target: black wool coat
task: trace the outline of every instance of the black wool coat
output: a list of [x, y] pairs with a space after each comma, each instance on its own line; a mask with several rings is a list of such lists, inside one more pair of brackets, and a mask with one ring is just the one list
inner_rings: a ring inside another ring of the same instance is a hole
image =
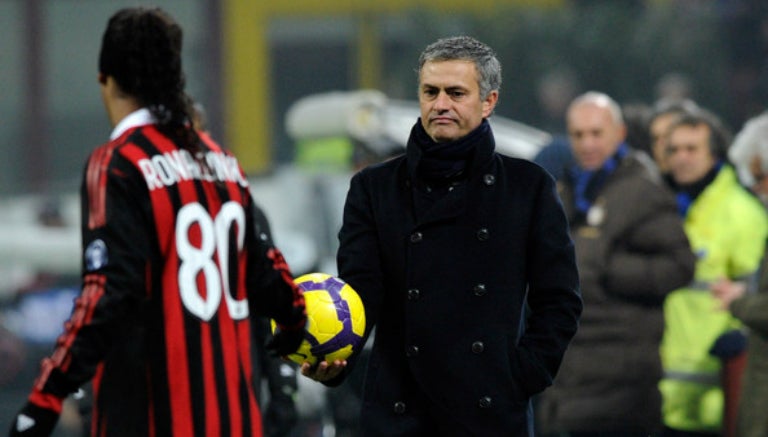
[[[345, 206], [338, 253], [339, 276], [360, 293], [366, 310], [368, 334], [375, 325], [375, 337], [366, 376], [361, 421], [364, 435], [435, 435], [532, 436], [531, 396], [551, 385], [569, 341], [575, 333], [582, 307], [573, 245], [553, 179], [536, 164], [496, 154], [491, 131], [478, 142], [465, 180], [448, 188], [427, 210], [415, 210], [413, 196], [428, 194], [432, 189], [414, 175], [422, 152], [412, 138], [405, 155], [367, 168], [353, 176]], [[343, 377], [328, 384], [338, 384]]]

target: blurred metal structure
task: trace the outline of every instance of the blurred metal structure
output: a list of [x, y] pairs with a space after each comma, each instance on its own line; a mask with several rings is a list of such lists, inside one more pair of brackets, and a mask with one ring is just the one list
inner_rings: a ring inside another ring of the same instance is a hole
[[[418, 103], [414, 101], [396, 100], [388, 99], [383, 93], [373, 90], [341, 91], [314, 94], [303, 98], [295, 102], [286, 113], [286, 131], [295, 140], [332, 136], [347, 136], [364, 144], [384, 156], [388, 150], [384, 148], [393, 143], [405, 147], [410, 131], [420, 114]], [[495, 136], [497, 151], [508, 156], [530, 159], [545, 145], [551, 141], [551, 134], [508, 118], [494, 115], [489, 118]]]

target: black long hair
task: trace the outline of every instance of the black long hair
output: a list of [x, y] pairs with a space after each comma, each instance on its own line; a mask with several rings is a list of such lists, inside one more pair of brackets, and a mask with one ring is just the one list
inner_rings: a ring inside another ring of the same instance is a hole
[[122, 91], [136, 98], [143, 107], [147, 107], [157, 121], [158, 129], [175, 140], [179, 141], [181, 146], [191, 151], [201, 150], [202, 146], [196, 131], [192, 128], [193, 114], [192, 101], [185, 91], [186, 80], [182, 67], [181, 56], [183, 33], [181, 28], [168, 13], [159, 8], [137, 7], [121, 9], [110, 18], [103, 36], [101, 51], [99, 57], [99, 72], [114, 78]]

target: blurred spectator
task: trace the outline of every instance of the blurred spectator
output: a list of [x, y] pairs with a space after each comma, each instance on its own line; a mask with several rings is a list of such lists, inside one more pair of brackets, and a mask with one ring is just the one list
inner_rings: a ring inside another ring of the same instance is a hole
[[655, 101], [676, 101], [689, 100], [694, 98], [693, 85], [690, 78], [685, 74], [677, 72], [671, 72], [662, 76], [657, 82], [654, 89], [655, 95]]
[[728, 134], [717, 117], [707, 112], [699, 112], [682, 115], [668, 128], [666, 148], [671, 183], [677, 194], [678, 206], [689, 239], [698, 258], [694, 282], [670, 294], [665, 302], [666, 326], [661, 350], [665, 373], [662, 384], [665, 436], [720, 436], [723, 428], [724, 402], [721, 377], [722, 362], [742, 353], [744, 342], [738, 321], [726, 312], [718, 311], [715, 299], [708, 291], [718, 282], [744, 279], [755, 272], [762, 256], [768, 231], [768, 217], [759, 202], [739, 184], [734, 170], [727, 160]]
[[666, 134], [670, 125], [676, 118], [682, 114], [695, 112], [699, 109], [694, 101], [686, 99], [682, 100], [674, 99], [661, 99], [654, 104], [652, 112], [649, 117], [648, 124], [648, 130], [650, 137], [650, 145], [651, 153], [659, 169], [664, 176], [668, 173], [668, 167], [666, 163]]
[[[68, 318], [73, 308], [73, 303], [78, 294], [78, 278], [77, 274], [67, 275], [39, 269], [21, 286], [15, 290], [13, 299], [4, 306], [0, 324], [0, 391], [3, 395], [0, 401], [0, 411], [13, 410], [28, 394], [28, 381], [34, 377], [39, 369], [39, 363], [50, 351], [51, 347], [62, 332], [62, 325]], [[67, 398], [63, 405], [62, 418], [55, 434], [60, 437], [67, 436], [81, 436], [81, 419], [78, 411], [79, 401], [73, 398]], [[58, 228], [66, 225], [59, 201], [55, 198], [46, 198], [37, 206], [36, 223], [49, 228]], [[11, 426], [1, 421], [8, 418], [0, 417], [0, 426], [6, 429]]]
[[5, 328], [2, 318], [0, 320], [0, 388], [4, 387], [7, 383], [13, 381], [19, 373], [25, 360], [25, 350], [22, 342], [14, 333]]
[[580, 88], [580, 82], [575, 72], [571, 67], [565, 66], [561, 66], [550, 70], [543, 75], [537, 84], [537, 96], [538, 108], [540, 112], [540, 123], [538, 127], [554, 135], [561, 135], [565, 133], [566, 126], [563, 115], [564, 115], [568, 105], [579, 92]]
[[649, 157], [630, 148], [625, 141], [626, 129], [619, 105], [604, 93], [589, 92], [576, 98], [567, 111], [568, 134], [577, 165], [563, 181], [561, 194], [575, 245], [585, 308], [579, 329], [565, 356], [557, 379], [551, 389], [543, 393], [539, 399], [537, 417], [541, 431], [561, 436], [645, 437], [661, 429], [661, 397], [658, 386], [661, 375], [661, 364], [658, 350], [663, 328], [662, 302], [669, 291], [688, 282], [692, 276], [695, 261], [675, 208], [674, 197], [661, 181]]
[[723, 310], [729, 310], [731, 314], [743, 323], [748, 330], [746, 366], [740, 382], [739, 396], [735, 403], [735, 423], [727, 423], [724, 432], [725, 437], [737, 436], [742, 437], [763, 437], [768, 435], [768, 418], [765, 413], [765, 407], [768, 403], [768, 335], [768, 257], [764, 256], [760, 269], [760, 276], [756, 292], [748, 287], [748, 281], [719, 281], [712, 285], [713, 295], [718, 299]]
[[[712, 288], [713, 293], [720, 302], [722, 309], [727, 310], [744, 324], [748, 331], [746, 366], [742, 377], [741, 392], [736, 407], [736, 424], [727, 429], [726, 436], [761, 437], [768, 435], [768, 418], [765, 413], [765, 407], [768, 403], [768, 326], [768, 257], [764, 251], [758, 281], [718, 281]], [[764, 206], [768, 204], [768, 179], [765, 174], [765, 165], [768, 165], [768, 113], [764, 112], [748, 121], [736, 137], [732, 146], [729, 150], [729, 157], [740, 170], [742, 181], [748, 186], [762, 199]]]
[[[563, 179], [568, 171], [575, 163], [567, 136], [555, 135], [549, 144], [545, 145], [532, 160], [543, 167], [557, 180]], [[643, 151], [650, 154], [649, 150], [650, 136], [648, 130], [648, 121], [652, 110], [647, 105], [640, 103], [624, 104], [622, 111], [626, 127], [626, 140], [627, 144], [637, 150]]]
[[564, 178], [567, 170], [574, 165], [574, 158], [567, 137], [563, 136], [554, 136], [551, 142], [542, 148], [532, 160], [547, 170], [556, 180], [560, 180]]
[[758, 195], [764, 203], [768, 203], [768, 181], [765, 177], [768, 173], [768, 110], [748, 120], [736, 136], [732, 146], [729, 150], [729, 157], [737, 169], [740, 181]]
[[622, 112], [627, 131], [626, 136], [626, 140], [627, 144], [636, 150], [645, 152], [650, 156], [652, 152], [650, 150], [650, 135], [648, 125], [652, 112], [652, 108], [646, 104], [639, 102], [627, 103], [622, 105]]

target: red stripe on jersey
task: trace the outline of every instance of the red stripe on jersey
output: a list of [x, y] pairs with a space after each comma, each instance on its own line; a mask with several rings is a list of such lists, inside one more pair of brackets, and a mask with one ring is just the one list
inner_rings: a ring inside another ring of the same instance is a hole
[[166, 272], [163, 276], [162, 280], [164, 292], [162, 296], [165, 317], [164, 321], [166, 353], [167, 361], [168, 387], [173, 419], [172, 428], [175, 436], [190, 436], [194, 434], [191, 400], [189, 365], [187, 361], [188, 353], [184, 325], [184, 314], [178, 291], [178, 283], [177, 278], [167, 272], [177, 272], [179, 262], [175, 252], [175, 245], [171, 245], [174, 252], [166, 261]]
[[[164, 270], [161, 279], [163, 293], [162, 298], [166, 355], [167, 389], [170, 401], [172, 428], [174, 436], [193, 436], [194, 431], [190, 383], [190, 375], [184, 321], [184, 312], [178, 289], [178, 269], [179, 261], [174, 240], [175, 234], [174, 226], [176, 221], [174, 206], [168, 190], [162, 189], [149, 190], [159, 247], [165, 260]], [[146, 127], [141, 131], [160, 153], [175, 149], [172, 143], [152, 127]], [[149, 155], [137, 146], [130, 145], [121, 149], [121, 153], [136, 165], [142, 159], [149, 159]]]
[[[244, 332], [246, 339], [250, 336], [246, 323], [233, 321], [224, 298], [218, 312], [218, 316], [221, 338], [226, 386], [230, 417], [231, 431], [232, 436], [244, 436], [243, 421], [243, 414], [253, 417], [253, 414], [241, 409], [240, 396], [240, 389], [242, 384], [249, 384], [253, 381], [249, 379], [242, 381], [243, 371], [252, 367], [249, 341], [242, 342]], [[221, 209], [222, 200], [219, 195], [214, 184], [205, 184], [205, 191], [209, 206], [217, 211]], [[242, 204], [238, 185], [230, 182], [226, 184], [229, 199]], [[230, 284], [226, 284], [224, 289], [235, 295], [235, 299], [241, 300], [245, 297], [239, 284], [244, 284], [243, 280], [238, 280], [238, 285], [235, 290], [229, 290]], [[203, 137], [209, 148], [214, 152], [223, 154], [221, 148], [208, 137]], [[228, 259], [219, 260], [219, 265], [227, 266]], [[240, 260], [243, 254], [239, 253], [238, 260], [238, 270], [240, 270]], [[249, 405], [254, 393], [249, 390]], [[236, 229], [239, 234], [246, 231], [243, 229]], [[244, 324], [247, 330], [241, 329]], [[243, 348], [244, 344], [247, 348]]]
[[[155, 406], [155, 400], [154, 396], [148, 395], [148, 430], [147, 437], [156, 437], [157, 435], [156, 431]], [[148, 393], [153, 393], [154, 389], [150, 372], [147, 376], [147, 381]]]
[[80, 295], [75, 301], [75, 307], [70, 318], [64, 325], [65, 331], [57, 338], [57, 346], [50, 358], [43, 359], [41, 365], [41, 372], [34, 384], [35, 389], [41, 391], [46, 383], [51, 372], [55, 368], [59, 368], [65, 373], [71, 360], [70, 348], [83, 325], [90, 322], [95, 306], [104, 293], [105, 276], [92, 274], [85, 276], [84, 285]]
[[226, 304], [223, 302], [219, 308], [218, 315], [222, 345], [223, 360], [225, 368], [224, 370], [229, 407], [231, 430], [232, 436], [242, 436], [243, 431], [242, 426], [242, 416], [243, 412], [240, 408], [240, 403], [239, 390], [241, 381], [240, 378], [240, 355], [237, 350], [233, 345], [238, 345], [236, 333], [235, 324], [231, 318]]
[[87, 166], [86, 177], [86, 182], [89, 208], [88, 227], [92, 229], [102, 226], [106, 223], [106, 193], [107, 169], [114, 150], [118, 143], [113, 141], [96, 149], [92, 154]]
[[[102, 436], [105, 432], [105, 427], [102, 426], [100, 432], [98, 431], [100, 422], [107, 420], [101, 417], [100, 408], [97, 402], [92, 403], [92, 420], [90, 426], [91, 427], [90, 434], [92, 436]], [[103, 363], [100, 363], [97, 367], [96, 371], [92, 380], [93, 398], [95, 399], [99, 399], [99, 397], [103, 375], [104, 367]]]
[[43, 393], [37, 390], [33, 390], [28, 399], [31, 403], [39, 407], [50, 410], [54, 411], [57, 413], [61, 413], [63, 405], [63, 399], [51, 394]]
[[[271, 247], [267, 252], [267, 256], [273, 263], [273, 269], [279, 272], [285, 283], [290, 285], [293, 291], [293, 308], [305, 307], [305, 303], [303, 293], [294, 282], [289, 267], [280, 250], [275, 247]], [[280, 323], [278, 324], [281, 330], [298, 330], [303, 329], [306, 323], [306, 319], [302, 318], [301, 320], [290, 326], [284, 325]]]
[[[163, 220], [168, 220], [164, 223], [175, 223], [175, 215], [172, 203], [166, 190], [150, 190], [149, 194], [155, 216], [157, 236], [161, 251], [165, 254], [170, 252], [170, 246], [174, 236], [174, 232], [168, 232], [168, 226], [162, 226]], [[120, 154], [130, 161], [135, 164], [141, 160], [150, 158], [141, 148], [134, 144], [128, 144], [120, 149]]]
[[[168, 359], [169, 386], [173, 411], [177, 412], [175, 405], [185, 404], [185, 408], [191, 409], [190, 377], [184, 323], [184, 314], [183, 305], [180, 299], [178, 270], [180, 265], [175, 238], [175, 228], [176, 218], [161, 214], [155, 209], [156, 226], [163, 239], [170, 242], [170, 247], [163, 253], [167, 262], [163, 274], [164, 290], [175, 291], [171, 293], [167, 292], [163, 294], [164, 305], [166, 315], [173, 314], [173, 318], [166, 318], [166, 344]], [[207, 431], [209, 423], [215, 423], [217, 427], [212, 435], [219, 435], [219, 414], [213, 373], [206, 372], [203, 376], [204, 391], [206, 395], [205, 419]], [[213, 355], [210, 341], [209, 326], [205, 323], [200, 323], [201, 332], [202, 369], [213, 369]], [[144, 133], [160, 153], [169, 153], [178, 150], [177, 146], [155, 129], [146, 129]], [[174, 414], [173, 433], [178, 437], [194, 435], [194, 427], [191, 414]], [[179, 181], [176, 184], [182, 206], [199, 201], [193, 179]], [[160, 204], [171, 205], [169, 200], [157, 202], [153, 195], [153, 210]], [[183, 372], [178, 372], [178, 365], [183, 365]], [[151, 194], [158, 192], [165, 192], [165, 190], [152, 190]], [[186, 417], [183, 425], [176, 423]], [[174, 347], [174, 343], [184, 345], [179, 347]], [[175, 390], [176, 387], [183, 387], [183, 390]], [[174, 213], [172, 209], [167, 213]]]
[[[244, 375], [245, 381], [239, 381], [253, 388], [253, 372], [252, 357], [250, 353], [251, 347], [251, 327], [250, 320], [246, 319], [236, 324], [236, 337], [239, 344], [238, 350], [240, 363], [243, 363], [242, 371]], [[248, 390], [248, 414], [250, 418], [251, 429], [249, 430], [251, 436], [262, 436], [262, 431], [260, 410], [253, 392]], [[227, 186], [230, 199], [237, 202], [246, 207], [250, 207], [250, 195], [247, 188], [231, 182]], [[244, 279], [237, 282], [237, 289], [232, 291], [236, 300], [247, 299], [247, 292]], [[246, 278], [247, 258], [245, 253], [241, 253], [238, 257], [238, 272], [239, 278]], [[203, 138], [212, 150], [225, 153], [210, 137], [204, 136]], [[238, 169], [243, 180], [248, 180], [239, 164]], [[238, 229], [238, 232], [246, 232], [246, 229]]]

